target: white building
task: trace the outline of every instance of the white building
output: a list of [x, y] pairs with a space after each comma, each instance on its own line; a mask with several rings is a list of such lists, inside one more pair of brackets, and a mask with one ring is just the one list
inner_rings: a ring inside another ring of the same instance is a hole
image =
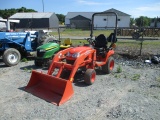
[[[87, 21], [88, 21], [88, 26], [87, 26], [88, 28], [92, 18], [92, 15], [95, 13], [93, 12], [68, 12], [68, 13], [65, 18], [65, 25], [68, 26], [72, 26], [74, 24], [75, 27], [78, 28], [79, 28], [81, 22], [81, 24], [83, 28], [85, 24], [86, 25]], [[94, 27], [98, 29], [102, 29], [107, 28], [115, 27], [115, 16], [110, 14], [111, 15], [101, 15], [95, 16], [94, 21]], [[112, 8], [113, 9], [110, 9], [103, 12], [113, 12], [117, 13], [118, 17], [118, 27], [130, 27], [130, 15], [125, 13]], [[84, 22], [85, 20], [85, 23]]]

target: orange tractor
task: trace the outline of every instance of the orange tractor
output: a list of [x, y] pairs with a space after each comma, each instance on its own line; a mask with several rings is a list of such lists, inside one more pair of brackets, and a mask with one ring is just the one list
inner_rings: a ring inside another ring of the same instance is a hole
[[[112, 56], [114, 53], [115, 42], [117, 41], [116, 37], [117, 31], [117, 14], [113, 12], [103, 12], [99, 13], [94, 13], [92, 17], [91, 37], [86, 40], [90, 43], [88, 44], [83, 46], [75, 47], [71, 47], [67, 49], [61, 51], [56, 54], [53, 59], [47, 74], [33, 70], [32, 73], [30, 80], [28, 84], [25, 89], [26, 91], [47, 101], [57, 105], [59, 106], [71, 98], [74, 92], [73, 90], [72, 83], [74, 81], [74, 77], [76, 73], [79, 69], [85, 70], [84, 77], [84, 79], [85, 83], [90, 85], [93, 84], [96, 78], [96, 74], [95, 67], [101, 67], [103, 72], [106, 74], [110, 73], [113, 70], [114, 66], [114, 59]], [[108, 38], [107, 38], [102, 34], [101, 34], [94, 39], [92, 39], [93, 35], [93, 27], [94, 16], [100, 14], [112, 14], [116, 16], [115, 29], [113, 34], [112, 32]], [[111, 42], [111, 46], [107, 47], [107, 42]]]

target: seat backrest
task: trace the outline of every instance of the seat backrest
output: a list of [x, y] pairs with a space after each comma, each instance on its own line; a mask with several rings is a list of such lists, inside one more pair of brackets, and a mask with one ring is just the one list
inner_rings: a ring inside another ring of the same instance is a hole
[[[115, 34], [113, 33], [111, 33], [107, 39], [108, 42], [112, 42], [115, 38]], [[115, 43], [117, 41], [116, 39]]]
[[100, 35], [96, 37], [95, 42], [95, 47], [100, 47], [98, 48], [103, 47], [105, 48], [107, 43], [107, 40], [105, 36], [103, 35], [105, 34], [100, 34]]
[[72, 43], [70, 38], [68, 38], [64, 40], [64, 45], [71, 45]]

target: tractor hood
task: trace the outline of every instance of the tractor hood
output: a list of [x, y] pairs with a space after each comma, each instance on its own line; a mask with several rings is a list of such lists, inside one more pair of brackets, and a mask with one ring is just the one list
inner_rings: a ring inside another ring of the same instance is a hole
[[82, 47], [78, 47], [72, 48], [69, 52], [72, 54], [77, 53], [81, 53], [80, 54], [87, 51], [87, 50], [91, 50], [93, 48], [86, 46], [80, 46]]
[[48, 50], [51, 49], [59, 47], [59, 44], [55, 43], [48, 42], [50, 43], [46, 43], [38, 47], [37, 50], [40, 49]]

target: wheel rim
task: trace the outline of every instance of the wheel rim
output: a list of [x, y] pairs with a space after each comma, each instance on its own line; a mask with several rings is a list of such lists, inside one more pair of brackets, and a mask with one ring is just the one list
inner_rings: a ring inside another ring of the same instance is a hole
[[110, 63], [110, 70], [113, 70], [114, 66], [114, 61], [113, 59]]
[[8, 60], [10, 63], [14, 63], [18, 61], [18, 55], [16, 53], [12, 53], [8, 55]]
[[92, 84], [95, 80], [95, 75], [96, 77], [95, 71], [93, 74], [92, 72], [91, 79]]

